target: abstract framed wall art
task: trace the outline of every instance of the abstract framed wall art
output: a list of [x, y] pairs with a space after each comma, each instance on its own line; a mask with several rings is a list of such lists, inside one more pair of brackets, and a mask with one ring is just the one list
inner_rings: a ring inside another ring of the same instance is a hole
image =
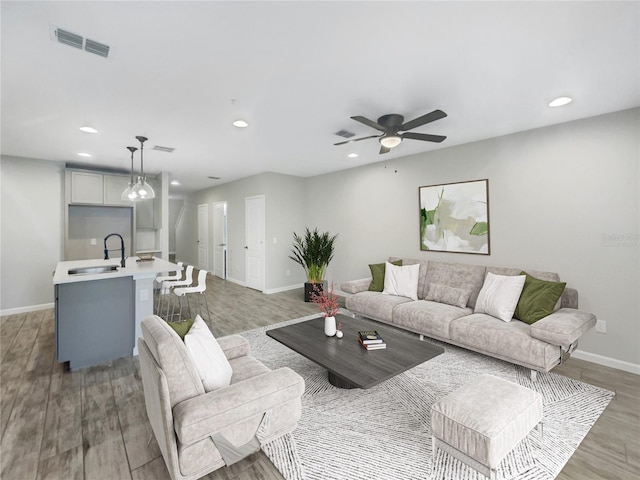
[[420, 225], [420, 250], [425, 251], [436, 251], [490, 255], [489, 215], [488, 179], [480, 180], [462, 182], [419, 187]]

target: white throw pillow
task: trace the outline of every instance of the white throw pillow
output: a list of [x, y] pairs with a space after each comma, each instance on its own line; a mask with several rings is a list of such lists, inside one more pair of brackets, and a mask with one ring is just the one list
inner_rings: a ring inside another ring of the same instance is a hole
[[477, 313], [485, 313], [508, 323], [513, 317], [514, 312], [523, 289], [526, 275], [512, 276], [508, 276], [496, 275], [488, 272], [485, 278], [483, 286], [478, 296], [474, 312]]
[[385, 267], [384, 288], [382, 293], [406, 297], [417, 300], [417, 295], [419, 272], [420, 264], [411, 265], [397, 266], [385, 261]]
[[223, 351], [206, 324], [201, 317], [197, 315], [193, 324], [189, 331], [185, 336], [184, 341], [186, 348], [193, 363], [201, 378], [205, 391], [208, 392], [229, 385], [233, 374], [232, 369]]

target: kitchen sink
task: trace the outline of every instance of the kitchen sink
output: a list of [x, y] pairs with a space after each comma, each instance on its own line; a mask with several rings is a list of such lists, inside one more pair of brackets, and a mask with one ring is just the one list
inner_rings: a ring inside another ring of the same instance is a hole
[[117, 271], [118, 267], [117, 265], [109, 265], [105, 266], [98, 266], [82, 267], [68, 270], [68, 275], [78, 275], [97, 274], [108, 273], [112, 272]]

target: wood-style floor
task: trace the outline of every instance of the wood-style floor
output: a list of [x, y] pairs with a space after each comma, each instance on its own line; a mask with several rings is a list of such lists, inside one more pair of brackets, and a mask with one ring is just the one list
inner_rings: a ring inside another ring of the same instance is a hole
[[[54, 342], [54, 315], [53, 309], [1, 317], [0, 322], [0, 449], [1, 461], [0, 480], [91, 480], [95, 479], [169, 480], [168, 474], [154, 438], [147, 446], [151, 431], [146, 415], [137, 358], [125, 357], [111, 363], [71, 372], [55, 361]], [[640, 376], [578, 360], [572, 359], [553, 371], [617, 392], [615, 397], [558, 477], [563, 480], [594, 479], [636, 479], [640, 477]], [[209, 278], [207, 296], [212, 312], [210, 327], [217, 337], [318, 312], [314, 305], [304, 303], [302, 289], [270, 295], [266, 295], [222, 280]], [[265, 455], [260, 452], [229, 468], [223, 468], [204, 478], [211, 480], [282, 480], [281, 476]]]

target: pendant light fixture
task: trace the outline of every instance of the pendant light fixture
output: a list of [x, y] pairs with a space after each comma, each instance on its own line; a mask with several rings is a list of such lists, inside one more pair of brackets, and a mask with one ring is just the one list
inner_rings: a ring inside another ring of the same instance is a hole
[[137, 147], [133, 147], [129, 146], [130, 147], [125, 147], [131, 152], [131, 174], [130, 181], [127, 188], [122, 192], [121, 199], [123, 200], [136, 201], [136, 195], [133, 191], [133, 186], [135, 185], [134, 176], [134, 162], [133, 157], [134, 153], [137, 149]]
[[141, 170], [138, 179], [137, 183], [132, 187], [131, 192], [133, 194], [137, 197], [133, 200], [140, 200], [151, 199], [155, 198], [155, 193], [153, 189], [150, 184], [146, 180], [146, 176], [144, 175], [143, 158], [143, 145], [147, 138], [142, 136], [136, 136], [136, 139], [140, 142], [141, 162]]

